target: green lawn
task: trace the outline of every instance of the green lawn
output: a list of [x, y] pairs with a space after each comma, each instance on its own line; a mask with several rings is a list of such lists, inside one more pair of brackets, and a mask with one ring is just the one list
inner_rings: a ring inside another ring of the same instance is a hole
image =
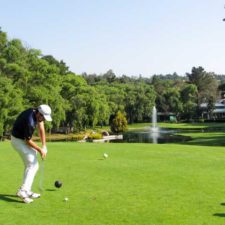
[[[24, 204], [14, 195], [20, 183], [23, 168], [20, 159], [11, 147], [9, 142], [0, 142], [0, 168], [1, 174], [0, 197], [0, 225], [7, 225], [137, 225], [220, 225], [225, 224], [225, 148], [216, 146], [184, 145], [165, 144], [161, 145], [147, 144], [77, 143], [68, 142], [48, 143], [49, 152], [45, 164], [45, 177], [44, 182], [45, 190], [41, 199], [37, 199], [30, 205]], [[54, 180], [60, 180], [64, 183], [61, 189], [55, 189]], [[38, 191], [39, 173], [34, 182], [34, 191]], [[105, 152], [109, 154], [109, 159], [103, 159], [102, 155]], [[69, 198], [68, 202], [63, 201], [65, 197]]]
[[[209, 128], [224, 128], [225, 130], [225, 123], [212, 122], [204, 123], [173, 123], [159, 122], [157, 125], [162, 128], [168, 128], [185, 129], [192, 129]], [[150, 127], [151, 125], [151, 123], [138, 123], [134, 124], [128, 125], [128, 129], [143, 129], [145, 127]]]

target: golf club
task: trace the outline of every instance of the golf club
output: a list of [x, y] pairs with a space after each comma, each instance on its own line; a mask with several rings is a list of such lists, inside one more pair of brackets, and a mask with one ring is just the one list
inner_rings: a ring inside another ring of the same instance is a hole
[[44, 160], [42, 160], [40, 168], [40, 174], [39, 185], [39, 189], [42, 193], [44, 190], [43, 186], [44, 176]]

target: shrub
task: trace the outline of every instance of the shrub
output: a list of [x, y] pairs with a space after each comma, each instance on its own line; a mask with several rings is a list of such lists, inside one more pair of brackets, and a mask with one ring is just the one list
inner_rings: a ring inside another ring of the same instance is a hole
[[96, 139], [102, 139], [103, 135], [102, 137], [102, 134], [98, 133], [93, 133], [89, 134], [87, 139], [90, 141]]
[[72, 136], [72, 140], [77, 141], [83, 140], [85, 136], [85, 134], [75, 134], [73, 135]]
[[119, 111], [118, 111], [114, 119], [112, 120], [111, 127], [112, 132], [116, 133], [120, 133], [126, 131], [127, 129], [127, 120], [124, 114]]

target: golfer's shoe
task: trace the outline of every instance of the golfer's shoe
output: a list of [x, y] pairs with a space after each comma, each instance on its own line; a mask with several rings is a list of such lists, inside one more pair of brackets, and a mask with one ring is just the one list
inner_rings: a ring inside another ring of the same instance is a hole
[[27, 192], [27, 193], [29, 197], [30, 198], [37, 199], [35, 198], [40, 198], [41, 194], [32, 192], [30, 191], [31, 192]]
[[26, 191], [21, 189], [17, 192], [17, 196], [24, 199], [27, 198], [31, 198], [35, 199], [40, 197], [41, 195], [40, 194], [29, 191]]
[[19, 189], [16, 195], [21, 198], [24, 199], [25, 198], [29, 198], [29, 197], [26, 191], [21, 189]]
[[29, 198], [29, 197], [26, 191], [20, 189], [20, 191], [19, 189], [16, 195], [22, 199], [24, 203], [30, 204], [29, 203], [33, 202], [33, 199]]
[[33, 199], [26, 197], [28, 198], [23, 198], [23, 202], [27, 204], [34, 202], [33, 201]]

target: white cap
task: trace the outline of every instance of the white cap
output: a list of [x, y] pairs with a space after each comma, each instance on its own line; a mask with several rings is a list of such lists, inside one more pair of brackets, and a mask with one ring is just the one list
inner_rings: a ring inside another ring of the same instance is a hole
[[44, 117], [46, 121], [52, 121], [51, 112], [51, 108], [47, 105], [40, 105], [38, 108], [38, 110]]

